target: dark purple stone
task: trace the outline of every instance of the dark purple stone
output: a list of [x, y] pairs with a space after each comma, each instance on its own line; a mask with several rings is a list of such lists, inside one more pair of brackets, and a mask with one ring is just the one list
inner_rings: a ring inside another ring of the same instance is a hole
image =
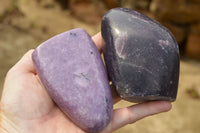
[[106, 71], [99, 52], [96, 46], [90, 37], [85, 30], [80, 28], [65, 32], [57, 35], [38, 46], [33, 53], [32, 58], [38, 75], [48, 92], [51, 97], [60, 108], [73, 122], [86, 131], [92, 133], [101, 131], [110, 122], [112, 115], [113, 108], [112, 99], [109, 83], [107, 77]]
[[125, 8], [116, 8], [112, 9], [105, 14], [102, 21], [102, 35], [104, 40], [106, 44], [103, 49], [104, 57], [109, 75], [112, 81], [112, 82], [120, 96], [124, 99], [131, 102], [140, 102], [154, 100], [164, 100], [175, 101], [177, 94], [178, 83], [179, 77], [179, 51], [177, 43], [170, 31], [157, 22], [138, 12]]

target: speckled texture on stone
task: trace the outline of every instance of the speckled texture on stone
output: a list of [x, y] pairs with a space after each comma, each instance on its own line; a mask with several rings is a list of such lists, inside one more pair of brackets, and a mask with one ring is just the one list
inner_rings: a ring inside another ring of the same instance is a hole
[[112, 99], [110, 88], [105, 69], [99, 52], [97, 48], [91, 39], [91, 37], [83, 29], [79, 28], [58, 35], [48, 40], [37, 47], [32, 56], [37, 72], [41, 80], [51, 97], [62, 110], [71, 120], [83, 129], [88, 132], [97, 132], [101, 130], [109, 123], [112, 116], [112, 112], [113, 108]]
[[116, 8], [112, 9], [105, 14], [102, 21], [102, 29], [101, 29], [103, 38], [106, 44], [103, 49], [104, 56], [108, 72], [111, 79], [117, 91], [122, 98], [131, 102], [140, 102], [152, 100], [167, 100], [174, 101], [176, 98], [178, 85], [179, 75], [179, 50], [176, 41], [171, 33], [167, 29], [157, 22], [138, 12], [125, 8]]

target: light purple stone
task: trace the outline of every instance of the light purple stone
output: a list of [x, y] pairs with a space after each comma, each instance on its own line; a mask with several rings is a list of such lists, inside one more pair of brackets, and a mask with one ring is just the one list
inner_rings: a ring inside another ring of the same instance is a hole
[[36, 48], [32, 56], [33, 61], [38, 75], [51, 97], [66, 115], [76, 124], [83, 129], [88, 132], [97, 132], [103, 129], [109, 123], [112, 116], [112, 112], [113, 108], [112, 99], [110, 88], [105, 69], [99, 52], [97, 48], [91, 38], [84, 29], [78, 28], [58, 35], [46, 41]]

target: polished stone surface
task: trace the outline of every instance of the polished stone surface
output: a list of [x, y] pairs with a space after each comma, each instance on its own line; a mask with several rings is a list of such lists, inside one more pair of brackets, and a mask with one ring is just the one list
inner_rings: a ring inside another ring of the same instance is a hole
[[138, 12], [125, 8], [116, 8], [112, 9], [105, 14], [102, 21], [102, 29], [101, 29], [103, 38], [106, 44], [103, 49], [104, 57], [109, 75], [120, 97], [131, 102], [140, 102], [152, 100], [164, 100], [175, 101], [177, 95], [177, 91], [179, 78], [179, 51], [177, 43], [172, 34], [167, 29], [157, 22]]
[[101, 58], [100, 54], [96, 46], [90, 37], [85, 30], [79, 28], [66, 32], [62, 33], [46, 41], [36, 48], [32, 56], [36, 70], [38, 75], [51, 97], [63, 112], [76, 124], [87, 132], [91, 133], [98, 132], [104, 128], [110, 122], [112, 115], [113, 108], [111, 92], [107, 76], [104, 65]]

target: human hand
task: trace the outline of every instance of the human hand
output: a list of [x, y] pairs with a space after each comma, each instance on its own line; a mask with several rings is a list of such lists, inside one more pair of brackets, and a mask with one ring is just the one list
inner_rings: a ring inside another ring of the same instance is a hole
[[[0, 132], [4, 133], [62, 133], [66, 132], [71, 133], [86, 133], [72, 122], [59, 108], [52, 100], [43, 86], [37, 74], [33, 64], [32, 57], [31, 59], [33, 50], [30, 50], [24, 55], [20, 61], [9, 70], [6, 77], [2, 94], [1, 103], [0, 110], [1, 108], [0, 117]], [[113, 116], [111, 121], [108, 125], [101, 133], [109, 133], [120, 128], [128, 124], [134, 123], [134, 122], [147, 116], [171, 110], [171, 103], [167, 101], [155, 101], [151, 102], [143, 103], [124, 108], [118, 109], [113, 110]], [[92, 37], [100, 52], [103, 45], [102, 38], [100, 33]], [[114, 96], [113, 99], [115, 102], [119, 97]]]

